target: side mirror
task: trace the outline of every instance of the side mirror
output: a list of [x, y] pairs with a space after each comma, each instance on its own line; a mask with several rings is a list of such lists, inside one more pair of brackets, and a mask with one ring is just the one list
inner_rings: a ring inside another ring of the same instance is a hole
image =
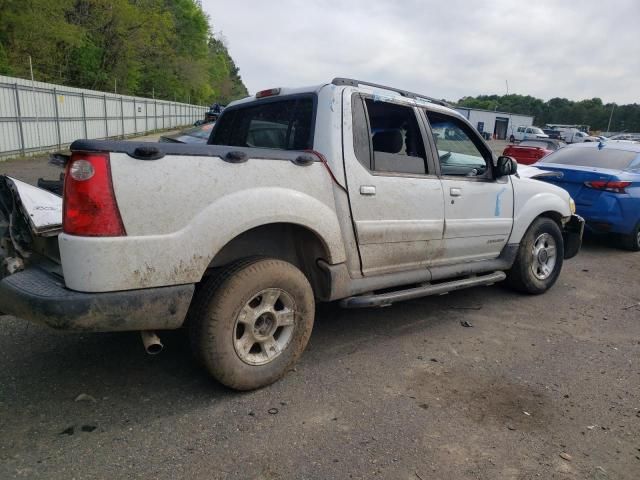
[[517, 173], [517, 162], [514, 158], [507, 156], [500, 156], [497, 160], [495, 171], [498, 178], [504, 176], [513, 175]]

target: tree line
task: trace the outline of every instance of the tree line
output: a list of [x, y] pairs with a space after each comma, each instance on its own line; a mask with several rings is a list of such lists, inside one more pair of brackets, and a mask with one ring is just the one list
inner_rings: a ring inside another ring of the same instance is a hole
[[0, 73], [30, 79], [30, 58], [35, 80], [77, 87], [200, 104], [216, 102], [223, 103], [248, 95], [241, 78], [239, 72], [222, 39], [214, 36], [209, 17], [195, 0], [0, 0]]
[[600, 98], [595, 98], [578, 101], [574, 101], [563, 98], [553, 98], [546, 101], [527, 95], [509, 94], [511, 95], [482, 95], [474, 97], [464, 97], [457, 102], [457, 106], [500, 111], [534, 116], [535, 125], [542, 126], [549, 124], [565, 124], [588, 125], [595, 131], [606, 131], [611, 117], [610, 130], [614, 132], [640, 132], [640, 104], [617, 105], [612, 103], [604, 104]]

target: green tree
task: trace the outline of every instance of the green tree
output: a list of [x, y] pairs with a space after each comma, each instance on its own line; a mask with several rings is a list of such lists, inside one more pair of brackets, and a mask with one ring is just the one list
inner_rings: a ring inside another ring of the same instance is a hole
[[[595, 98], [578, 101], [572, 101], [565, 98], [553, 98], [545, 102], [531, 96], [527, 96], [511, 94], [502, 96], [492, 95], [482, 95], [475, 97], [464, 97], [458, 101], [458, 105], [464, 107], [503, 111], [534, 116], [534, 123], [543, 126], [547, 124], [566, 124], [589, 125], [593, 130], [600, 131], [606, 130], [613, 104], [604, 104], [600, 98]], [[635, 104], [619, 106], [615, 108], [611, 126], [612, 131], [625, 130], [629, 131], [640, 132], [640, 105]]]

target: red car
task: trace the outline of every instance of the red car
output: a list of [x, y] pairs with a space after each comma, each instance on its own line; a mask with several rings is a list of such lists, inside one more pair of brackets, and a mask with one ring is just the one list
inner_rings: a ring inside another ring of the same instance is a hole
[[538, 139], [534, 140], [524, 140], [518, 144], [508, 145], [503, 152], [503, 156], [509, 156], [515, 159], [520, 164], [529, 165], [535, 163], [545, 156], [561, 148], [564, 144], [556, 140], [550, 139]]

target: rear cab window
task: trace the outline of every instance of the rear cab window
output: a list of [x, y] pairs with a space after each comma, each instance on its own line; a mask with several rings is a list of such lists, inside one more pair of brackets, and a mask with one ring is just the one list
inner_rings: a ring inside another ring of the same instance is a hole
[[540, 160], [539, 163], [602, 168], [617, 170], [625, 170], [640, 164], [640, 156], [638, 152], [622, 150], [604, 147], [605, 148], [562, 148]]
[[265, 100], [248, 103], [226, 109], [218, 120], [208, 143], [215, 145], [225, 145], [241, 147], [251, 147], [284, 150], [303, 150], [312, 149], [315, 102], [315, 94], [290, 96]]

